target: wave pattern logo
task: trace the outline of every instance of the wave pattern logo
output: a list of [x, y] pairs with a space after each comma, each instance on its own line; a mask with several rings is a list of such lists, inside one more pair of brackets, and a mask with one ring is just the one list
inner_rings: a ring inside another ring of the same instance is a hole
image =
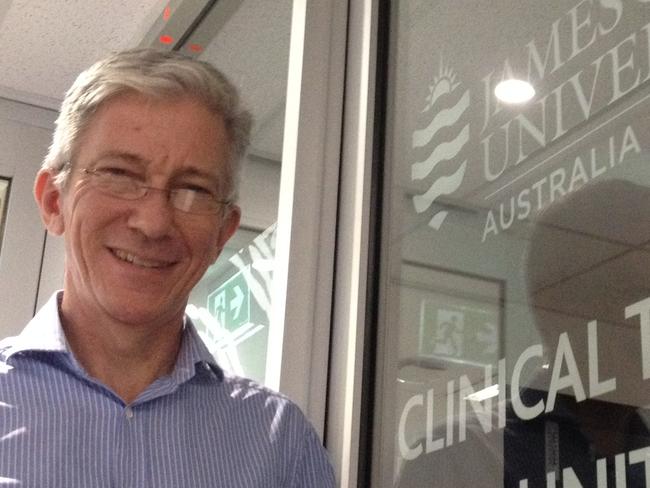
[[[445, 66], [441, 60], [438, 74], [434, 79], [425, 101], [425, 105], [421, 112], [426, 121], [426, 127], [414, 131], [412, 138], [412, 146], [415, 150], [415, 154], [424, 158], [413, 162], [410, 177], [414, 180], [423, 180], [442, 172], [442, 163], [449, 161], [453, 164], [469, 140], [469, 123], [462, 124], [462, 116], [469, 107], [470, 99], [469, 89], [462, 92], [461, 84], [455, 81], [456, 75], [450, 68]], [[413, 203], [417, 213], [422, 213], [430, 209], [439, 197], [452, 194], [461, 186], [467, 166], [466, 158], [461, 164], [453, 168], [449, 175], [448, 164], [444, 165], [448, 173], [437, 176], [426, 192], [413, 196]], [[438, 231], [449, 213], [445, 209], [435, 213], [429, 222], [429, 226]]]

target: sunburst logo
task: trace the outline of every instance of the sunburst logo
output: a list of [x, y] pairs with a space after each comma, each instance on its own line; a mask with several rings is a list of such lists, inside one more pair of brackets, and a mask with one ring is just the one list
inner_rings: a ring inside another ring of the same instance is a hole
[[426, 104], [422, 111], [424, 113], [431, 109], [437, 100], [442, 96], [453, 92], [461, 83], [456, 82], [456, 75], [450, 67], [444, 65], [441, 59], [439, 71], [439, 74], [434, 77], [433, 84], [429, 86], [429, 93], [425, 99]]
[[[470, 105], [469, 89], [462, 92], [461, 83], [456, 81], [456, 73], [441, 60], [439, 70], [428, 90], [421, 113], [425, 123], [423, 128], [415, 130], [412, 136], [412, 146], [418, 159], [412, 163], [411, 176], [414, 181], [434, 179], [426, 192], [413, 197], [414, 206], [417, 213], [429, 211], [440, 197], [454, 193], [461, 186], [467, 166], [467, 159], [458, 164], [453, 163], [460, 158], [461, 152], [469, 140], [469, 123], [462, 123], [463, 115]], [[428, 225], [438, 231], [448, 215], [448, 210], [440, 210], [435, 208]], [[449, 173], [449, 165], [454, 166]]]

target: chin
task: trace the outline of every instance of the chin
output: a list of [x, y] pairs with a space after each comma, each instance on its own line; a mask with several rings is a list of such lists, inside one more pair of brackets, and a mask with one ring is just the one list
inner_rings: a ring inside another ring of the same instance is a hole
[[169, 307], [169, 299], [156, 300], [152, 297], [145, 294], [145, 296], [136, 296], [130, 295], [126, 300], [120, 300], [115, 298], [106, 300], [104, 304], [104, 309], [113, 319], [126, 324], [131, 324], [135, 326], [156, 323], [160, 325], [176, 320], [181, 321], [184, 311], [184, 306], [174, 307]]

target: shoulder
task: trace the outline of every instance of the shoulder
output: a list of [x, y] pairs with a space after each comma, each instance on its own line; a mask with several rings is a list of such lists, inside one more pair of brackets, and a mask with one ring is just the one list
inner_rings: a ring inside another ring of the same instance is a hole
[[232, 400], [247, 409], [251, 415], [260, 415], [267, 423], [265, 431], [271, 444], [277, 447], [281, 458], [287, 463], [282, 486], [300, 487], [307, 486], [315, 488], [335, 488], [335, 476], [328, 455], [317, 433], [298, 406], [283, 394], [274, 391], [248, 379], [224, 375], [224, 384], [230, 393]]
[[232, 399], [241, 401], [257, 397], [261, 398], [269, 398], [291, 402], [286, 396], [263, 385], [252, 379], [232, 374], [222, 370], [222, 386]]
[[222, 384], [225, 389], [230, 392], [234, 398], [247, 397], [251, 395], [260, 395], [264, 397], [271, 397], [290, 401], [286, 396], [263, 385], [252, 379], [235, 375], [226, 371], [222, 371]]
[[241, 412], [259, 417], [259, 421], [272, 421], [278, 424], [289, 422], [306, 427], [308, 426], [308, 422], [299, 407], [286, 396], [260, 384], [253, 380], [246, 378], [224, 373], [221, 388], [228, 406]]
[[229, 375], [225, 372], [221, 386], [220, 398], [222, 403], [215, 412], [216, 415], [237, 425], [238, 432], [248, 439], [255, 439], [259, 442], [268, 442], [292, 449], [302, 450], [306, 444], [322, 444], [314, 428], [297, 404], [284, 395], [268, 388], [250, 379]]
[[224, 373], [221, 390], [227, 393], [229, 408], [232, 413], [232, 420], [237, 426], [237, 433], [245, 438], [242, 444], [253, 442], [258, 452], [265, 445], [281, 459], [278, 463], [286, 465], [285, 479], [291, 481], [282, 486], [304, 486], [330, 488], [335, 486], [333, 473], [328, 456], [316, 431], [298, 406], [286, 396], [249, 379], [230, 375]]

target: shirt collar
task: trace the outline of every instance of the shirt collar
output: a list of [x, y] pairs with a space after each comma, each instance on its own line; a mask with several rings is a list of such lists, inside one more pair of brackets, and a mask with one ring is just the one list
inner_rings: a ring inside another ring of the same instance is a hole
[[176, 364], [171, 376], [175, 383], [180, 384], [190, 379], [196, 373], [202, 370], [214, 376], [219, 380], [223, 380], [223, 372], [210, 352], [201, 339], [195, 327], [189, 317], [185, 316], [184, 321], [184, 330], [180, 349], [178, 355]]
[[[6, 361], [15, 354], [28, 351], [65, 354], [75, 365], [77, 363], [70, 349], [60, 320], [59, 309], [63, 294], [61, 290], [55, 293], [30, 321], [19, 335], [0, 341], [0, 353]], [[181, 346], [179, 350], [177, 361], [171, 376], [175, 383], [180, 384], [188, 380], [201, 370], [208, 372], [219, 380], [223, 380], [223, 372], [199, 336], [189, 317], [185, 317]]]
[[55, 293], [30, 321], [18, 336], [5, 339], [0, 343], [0, 347], [3, 351], [2, 353], [7, 359], [16, 354], [25, 351], [37, 351], [69, 353], [68, 345], [61, 324], [60, 317], [58, 312], [60, 300], [62, 297], [62, 290]]

